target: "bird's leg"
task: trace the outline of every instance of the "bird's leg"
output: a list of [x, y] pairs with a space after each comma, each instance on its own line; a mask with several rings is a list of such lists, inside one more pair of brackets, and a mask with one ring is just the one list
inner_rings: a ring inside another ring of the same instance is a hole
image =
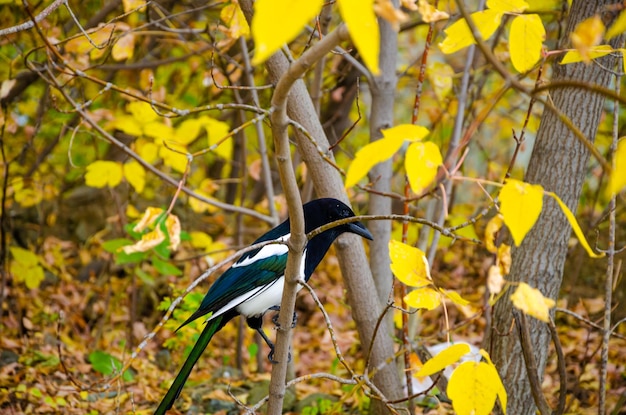
[[269, 347], [270, 351], [268, 355], [268, 360], [273, 364], [279, 363], [274, 359], [275, 350], [275, 346], [273, 342], [269, 338], [264, 331], [262, 327], [262, 314], [261, 316], [249, 317], [246, 320], [249, 327], [257, 331], [263, 339], [267, 345]]
[[[292, 319], [292, 323], [291, 328], [295, 328], [297, 323], [298, 317], [296, 312], [294, 311]], [[279, 327], [280, 325], [278, 321], [278, 314], [276, 314], [272, 317], [272, 321], [276, 327]], [[273, 306], [269, 308], [269, 310], [276, 311], [280, 311], [280, 306]]]
[[256, 330], [261, 336], [269, 347], [270, 351], [268, 355], [268, 360], [273, 364], [279, 363], [274, 358], [275, 351], [275, 347], [274, 343], [270, 340], [263, 330], [263, 329], [259, 327]]
[[[268, 360], [273, 364], [280, 363], [274, 359], [275, 349], [275, 344], [271, 341], [262, 328], [262, 316], [257, 316], [255, 317], [248, 317], [246, 320], [249, 327], [257, 331], [261, 336], [268, 346], [270, 350], [268, 356]], [[288, 353], [288, 361], [291, 361], [291, 353]]]

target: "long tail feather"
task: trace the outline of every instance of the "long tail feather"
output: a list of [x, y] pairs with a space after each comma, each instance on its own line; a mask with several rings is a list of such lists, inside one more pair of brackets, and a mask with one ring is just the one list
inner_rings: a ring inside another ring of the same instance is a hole
[[214, 319], [208, 321], [200, 336], [175, 379], [171, 386], [154, 413], [156, 415], [164, 415], [171, 407], [180, 394], [187, 379], [194, 366], [209, 343], [214, 334], [222, 328], [225, 323], [229, 320], [226, 316], [219, 316]]

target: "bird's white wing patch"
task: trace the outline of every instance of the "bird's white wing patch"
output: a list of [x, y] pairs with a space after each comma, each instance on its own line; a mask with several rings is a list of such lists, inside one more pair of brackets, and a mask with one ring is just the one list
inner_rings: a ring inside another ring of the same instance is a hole
[[[267, 258], [275, 255], [276, 256], [285, 255], [288, 251], [288, 246], [282, 243], [275, 243], [273, 244], [269, 244], [261, 248], [254, 256], [248, 257], [239, 262], [232, 265], [232, 268], [236, 268], [240, 267], [247, 266], [259, 260]], [[291, 234], [287, 234], [276, 241], [284, 242], [288, 240]]]
[[[280, 304], [282, 299], [282, 295], [284, 287], [284, 276], [281, 276], [280, 278], [262, 287], [258, 287], [262, 290], [255, 290], [254, 294], [249, 297], [238, 305], [237, 306], [237, 311], [241, 314], [248, 317], [262, 315], [269, 309]], [[304, 278], [304, 266], [306, 259], [306, 250], [304, 251], [300, 266], [300, 278]], [[299, 284], [298, 291], [303, 287]]]
[[[235, 298], [219, 309], [212, 314], [206, 321], [210, 321], [210, 320], [223, 314], [231, 309], [239, 306], [240, 304], [245, 302], [259, 293], [259, 292], [264, 290], [267, 286], [263, 286], [257, 287], [250, 291], [246, 293]], [[238, 310], [240, 313], [242, 312]], [[280, 303], [280, 297], [279, 300]]]
[[[262, 315], [270, 308], [280, 304], [284, 287], [284, 275], [265, 285], [257, 287], [235, 298], [213, 313], [207, 320], [208, 321], [234, 308], [242, 315], [249, 317]], [[282, 255], [288, 252], [288, 247], [283, 244], [270, 244], [262, 248], [257, 254], [253, 256], [233, 265], [232, 267], [239, 267], [249, 265], [261, 259], [276, 255]], [[304, 251], [300, 267], [300, 278], [304, 278], [304, 270], [306, 259], [306, 250]], [[288, 239], [288, 234], [282, 238]], [[301, 289], [300, 285], [297, 290]]]

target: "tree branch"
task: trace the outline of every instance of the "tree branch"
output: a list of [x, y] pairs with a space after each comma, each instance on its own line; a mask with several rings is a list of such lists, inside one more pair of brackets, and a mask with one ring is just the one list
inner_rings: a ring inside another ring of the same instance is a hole
[[290, 89], [293, 85], [304, 73], [342, 41], [348, 39], [348, 32], [343, 24], [309, 49], [289, 67], [288, 71], [280, 78], [273, 95], [271, 113], [272, 129], [276, 150], [276, 156], [281, 182], [286, 198], [289, 212], [290, 224], [289, 254], [285, 274], [285, 281], [279, 316], [279, 327], [277, 331], [275, 357], [278, 363], [273, 366], [270, 387], [270, 396], [268, 404], [268, 415], [280, 415], [282, 411], [291, 333], [292, 318], [295, 306], [295, 300], [298, 288], [298, 280], [304, 278], [300, 273], [303, 250], [306, 245], [305, 225], [300, 194], [294, 171], [292, 167], [289, 139], [287, 131], [289, 120], [287, 114], [287, 103]]

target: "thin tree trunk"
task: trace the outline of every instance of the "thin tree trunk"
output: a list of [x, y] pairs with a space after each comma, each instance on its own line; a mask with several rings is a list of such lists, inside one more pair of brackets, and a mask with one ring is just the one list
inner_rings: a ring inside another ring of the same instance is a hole
[[[402, 387], [394, 364], [386, 362], [394, 353], [394, 346], [385, 323], [376, 336], [374, 330], [379, 316], [382, 310], [362, 242], [358, 236], [343, 234], [335, 245], [341, 268], [348, 299], [364, 350], [372, 344], [370, 369], [377, 368], [374, 383], [388, 399], [399, 399], [402, 395]], [[310, 172], [318, 197], [333, 197], [349, 203], [341, 178], [337, 171], [320, 156], [316, 146], [303, 134], [295, 133], [298, 149]], [[290, 91], [288, 102], [288, 116], [302, 125], [315, 138], [317, 146], [332, 158], [332, 153], [328, 152], [329, 144], [303, 80], [298, 80]], [[276, 53], [265, 64], [271, 82], [275, 84], [287, 70], [289, 63], [281, 53]], [[249, 22], [253, 13], [251, 0], [240, 0], [240, 5]], [[371, 400], [378, 409], [376, 413], [383, 414], [388, 412], [375, 400]]]
[[[372, 105], [370, 117], [370, 141], [376, 141], [382, 137], [381, 130], [393, 127], [394, 100], [397, 81], [396, 70], [397, 48], [397, 33], [385, 19], [379, 19], [381, 38], [380, 69], [381, 73], [370, 86], [370, 90], [372, 97]], [[390, 268], [389, 248], [388, 247], [391, 234], [391, 223], [387, 221], [373, 221], [367, 225], [375, 238], [371, 243], [370, 262], [378, 295], [383, 306], [388, 302], [392, 288], [392, 274]], [[374, 190], [383, 193], [387, 193], [391, 191], [392, 161], [388, 160], [373, 167], [369, 173], [369, 178], [374, 184]], [[376, 215], [387, 215], [391, 213], [391, 201], [389, 197], [372, 193], [370, 197], [369, 214]]]
[[[526, 182], [540, 184], [545, 190], [555, 192], [571, 210], [575, 212], [587, 171], [589, 153], [584, 146], [553, 112], [546, 109], [543, 114], [525, 179]], [[567, 254], [571, 228], [560, 208], [552, 198], [544, 197], [543, 209], [538, 221], [517, 249], [513, 249], [511, 270], [507, 279], [514, 282], [523, 281], [538, 289], [546, 296], [556, 300], [561, 286], [564, 262]], [[493, 325], [487, 335], [485, 344], [501, 374], [508, 396], [508, 414], [533, 415], [536, 411], [524, 362], [517, 329], [512, 326], [512, 305], [509, 299], [511, 289], [495, 305], [493, 313]], [[550, 90], [550, 97], [555, 104], [593, 143], [603, 110], [605, 97], [585, 89], [573, 87]], [[611, 80], [611, 74], [600, 66], [613, 68], [614, 60], [611, 56], [592, 64], [575, 64], [561, 65], [556, 61], [553, 67], [553, 81], [576, 81], [608, 87]], [[530, 317], [528, 322], [539, 379], [543, 379], [548, 353], [550, 334], [545, 324]], [[574, 0], [566, 29], [560, 44], [565, 46], [571, 32], [579, 22], [597, 13], [601, 13], [604, 6], [618, 1]]]

